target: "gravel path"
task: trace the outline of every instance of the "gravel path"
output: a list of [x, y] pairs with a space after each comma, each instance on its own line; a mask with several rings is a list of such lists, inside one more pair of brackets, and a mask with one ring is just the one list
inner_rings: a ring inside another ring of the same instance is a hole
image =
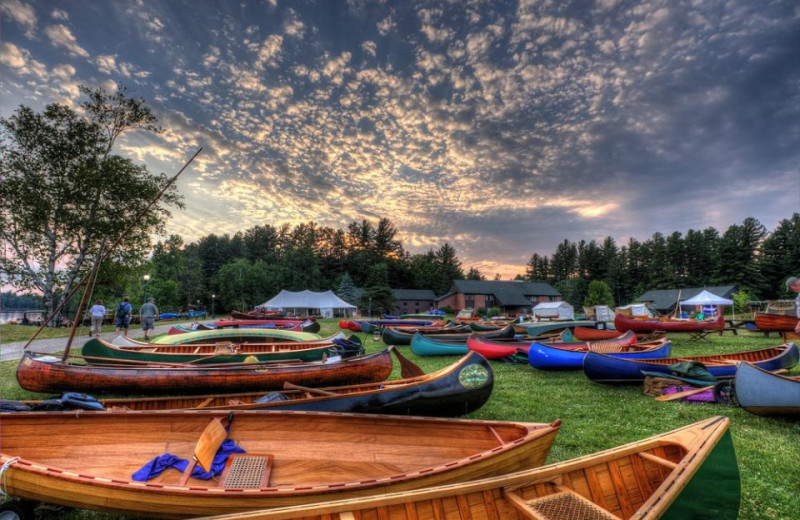
[[[34, 352], [52, 352], [63, 351], [66, 345], [66, 337], [55, 338], [35, 340], [28, 349]], [[28, 341], [9, 343], [0, 344], [0, 361], [15, 360], [19, 360], [22, 356], [23, 348]], [[73, 341], [73, 347], [81, 347], [90, 338], [86, 334], [89, 330], [85, 328], [77, 330], [84, 333], [82, 336], [76, 336]], [[167, 324], [156, 326], [153, 333], [154, 336], [168, 332], [169, 328], [179, 322], [170, 322]], [[144, 336], [140, 325], [133, 325], [129, 330], [129, 336], [135, 338]], [[114, 331], [101, 333], [100, 338], [110, 342], [117, 336]], [[182, 324], [189, 325], [194, 322], [189, 321]]]

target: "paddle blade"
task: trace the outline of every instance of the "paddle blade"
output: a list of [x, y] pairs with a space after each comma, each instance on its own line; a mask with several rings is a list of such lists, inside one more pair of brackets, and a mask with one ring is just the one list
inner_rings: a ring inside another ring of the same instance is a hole
[[401, 368], [401, 378], [408, 379], [424, 375], [424, 371], [411, 361], [402, 355], [397, 348], [391, 346], [390, 350], [397, 358]]
[[194, 457], [200, 465], [206, 472], [210, 471], [213, 460], [216, 453], [227, 436], [227, 432], [220, 419], [216, 417], [207, 425], [198, 442], [195, 448]]

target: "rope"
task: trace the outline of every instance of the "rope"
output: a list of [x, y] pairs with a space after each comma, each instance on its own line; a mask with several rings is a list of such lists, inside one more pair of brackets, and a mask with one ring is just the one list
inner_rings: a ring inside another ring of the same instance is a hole
[[7, 488], [8, 490], [7, 481], [7, 471], [10, 466], [21, 459], [18, 457], [14, 457], [10, 459], [0, 467], [0, 496], [4, 497], [8, 497]]

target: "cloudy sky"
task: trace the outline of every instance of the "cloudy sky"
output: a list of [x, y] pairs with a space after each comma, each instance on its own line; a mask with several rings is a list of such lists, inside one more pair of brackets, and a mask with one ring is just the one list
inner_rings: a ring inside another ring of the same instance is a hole
[[199, 146], [205, 151], [178, 183], [188, 207], [174, 216], [168, 228], [189, 241], [210, 233], [233, 233], [256, 225], [309, 222], [341, 228], [353, 220], [391, 218], [411, 253], [451, 243], [466, 267], [476, 266], [487, 276], [520, 274], [532, 253], [551, 254], [561, 240], [645, 239], [655, 233], [714, 227], [720, 230], [754, 216], [770, 229], [800, 209], [800, 4], [795, 0], [762, 2], [585, 0], [313, 1], [0, 0], [0, 116], [8, 117], [21, 103], [38, 110], [50, 103], [79, 103], [78, 85], [128, 88], [150, 105], [167, 132], [159, 136], [130, 134], [116, 152], [148, 165], [152, 172], [175, 173]]

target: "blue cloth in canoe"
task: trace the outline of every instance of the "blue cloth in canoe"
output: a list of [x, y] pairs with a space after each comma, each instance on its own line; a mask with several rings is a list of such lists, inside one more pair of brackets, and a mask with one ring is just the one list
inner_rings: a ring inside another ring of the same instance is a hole
[[[146, 481], [156, 477], [169, 468], [174, 468], [182, 472], [186, 470], [188, 461], [171, 454], [168, 453], [155, 457], [141, 468], [132, 474], [132, 479], [136, 481]], [[234, 440], [226, 439], [222, 444], [216, 453], [212, 462], [211, 471], [207, 472], [199, 465], [195, 466], [192, 472], [192, 477], [203, 480], [208, 480], [222, 472], [230, 455], [236, 453], [246, 453], [244, 449], [236, 445]]]

